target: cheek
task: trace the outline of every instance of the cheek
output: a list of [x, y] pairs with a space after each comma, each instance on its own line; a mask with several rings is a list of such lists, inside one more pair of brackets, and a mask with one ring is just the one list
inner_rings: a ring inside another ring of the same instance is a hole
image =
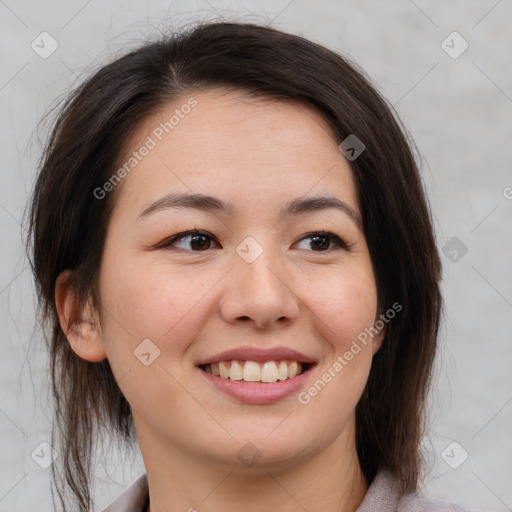
[[[134, 409], [143, 410], [150, 404], [153, 409], [158, 409], [156, 397], [165, 397], [176, 411], [187, 402], [187, 395], [179, 384], [181, 372], [180, 366], [187, 349], [196, 337], [202, 321], [197, 316], [206, 312], [197, 305], [202, 305], [201, 299], [214, 282], [210, 283], [197, 280], [191, 283], [191, 277], [174, 272], [171, 280], [169, 268], [157, 263], [142, 266], [119, 257], [105, 260], [100, 281], [100, 289], [105, 318], [105, 328], [102, 333], [110, 365], [122, 392]], [[152, 416], [148, 409], [147, 416]]]
[[204, 314], [204, 306], [201, 300], [209, 289], [215, 284], [215, 278], [212, 274], [201, 279], [194, 279], [189, 272], [181, 272], [177, 269], [173, 269], [171, 278], [169, 267], [159, 262], [150, 262], [144, 265], [136, 265], [127, 259], [112, 258], [109, 263], [107, 259], [101, 273], [100, 288], [104, 308], [107, 312], [107, 329], [104, 333], [106, 343], [120, 345], [120, 339], [123, 344], [129, 343], [133, 350], [143, 339], [149, 339], [162, 349], [176, 353], [184, 348], [194, 335], [194, 326], [201, 325], [197, 318], [198, 313]]
[[365, 267], [348, 266], [338, 272], [330, 272], [329, 276], [321, 282], [317, 281], [315, 286], [309, 286], [308, 297], [310, 307], [314, 315], [320, 320], [319, 324], [325, 337], [330, 343], [335, 352], [345, 351], [361, 332], [374, 325], [377, 312], [377, 293], [373, 273]]
[[309, 387], [305, 388], [298, 396], [298, 400], [302, 407], [305, 421], [309, 421], [310, 417], [320, 419], [320, 424], [315, 425], [316, 432], [323, 440], [333, 440], [350, 421], [368, 379], [373, 355], [371, 338], [367, 336], [364, 343], [359, 336], [375, 324], [377, 297], [373, 274], [364, 267], [347, 267], [337, 272], [331, 272], [323, 287], [310, 288], [309, 296], [311, 300], [309, 304], [315, 320], [316, 330], [320, 331], [328, 346], [325, 357]]

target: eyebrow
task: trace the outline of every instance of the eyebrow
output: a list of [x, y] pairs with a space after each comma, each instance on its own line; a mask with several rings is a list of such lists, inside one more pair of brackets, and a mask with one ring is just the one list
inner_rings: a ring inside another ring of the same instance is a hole
[[[155, 212], [174, 208], [181, 209], [185, 208], [194, 209], [206, 212], [217, 212], [232, 216], [239, 210], [231, 203], [224, 202], [218, 198], [203, 194], [171, 193], [157, 200], [144, 209], [138, 216], [138, 220]], [[279, 216], [300, 215], [328, 209], [337, 209], [348, 215], [354, 222], [361, 231], [362, 229], [362, 220], [352, 207], [345, 202], [333, 196], [318, 196], [306, 198], [297, 198], [287, 202], [281, 211]]]

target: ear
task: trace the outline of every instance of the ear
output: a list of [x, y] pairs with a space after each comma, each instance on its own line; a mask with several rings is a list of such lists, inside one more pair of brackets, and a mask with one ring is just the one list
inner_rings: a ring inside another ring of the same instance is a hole
[[98, 362], [103, 360], [107, 357], [102, 337], [99, 321], [89, 300], [83, 308], [78, 308], [75, 291], [72, 286], [71, 271], [67, 270], [59, 275], [56, 281], [55, 294], [55, 301], [61, 327], [67, 338], [73, 351], [83, 359], [92, 362]]
[[383, 343], [385, 336], [387, 332], [387, 326], [383, 321], [384, 325], [379, 331], [377, 335], [373, 337], [372, 344], [372, 354], [375, 355], [381, 347]]
[[373, 355], [375, 355], [381, 347], [382, 345], [383, 340], [385, 336], [385, 329], [381, 330], [378, 335], [373, 338], [372, 348], [373, 352], [372, 351]]

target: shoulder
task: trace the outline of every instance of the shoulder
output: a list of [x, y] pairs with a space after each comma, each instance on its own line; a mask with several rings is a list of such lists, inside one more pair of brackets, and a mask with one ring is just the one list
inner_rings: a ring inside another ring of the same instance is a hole
[[146, 512], [149, 498], [149, 491], [147, 479], [147, 475], [144, 473], [133, 482], [111, 503], [108, 506], [103, 512]]
[[363, 501], [356, 512], [466, 512], [491, 512], [487, 511], [474, 509], [453, 503], [449, 503], [436, 499], [427, 498], [417, 493], [411, 494], [401, 494], [398, 481], [391, 473], [384, 471], [380, 471], [371, 484]]
[[484, 510], [471, 508], [455, 503], [450, 503], [436, 499], [428, 498], [415, 494], [403, 496], [400, 500], [397, 512], [490, 512]]
[[[381, 471], [371, 484], [363, 501], [355, 512], [491, 512], [485, 510], [469, 508], [461, 505], [424, 497], [416, 493], [404, 495], [400, 491], [397, 479], [387, 471]], [[149, 496], [149, 492], [146, 473], [138, 478], [102, 512], [146, 512]]]

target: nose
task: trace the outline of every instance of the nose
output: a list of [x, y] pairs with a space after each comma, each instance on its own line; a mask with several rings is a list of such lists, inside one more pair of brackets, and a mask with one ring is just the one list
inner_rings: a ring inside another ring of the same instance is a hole
[[289, 326], [298, 318], [300, 310], [300, 301], [295, 293], [290, 271], [285, 271], [283, 267], [265, 251], [251, 264], [245, 261], [236, 254], [235, 259], [235, 267], [227, 276], [228, 280], [223, 294], [220, 300], [220, 313], [225, 321], [232, 324], [239, 323], [251, 324], [259, 330], [270, 329], [277, 326]]

